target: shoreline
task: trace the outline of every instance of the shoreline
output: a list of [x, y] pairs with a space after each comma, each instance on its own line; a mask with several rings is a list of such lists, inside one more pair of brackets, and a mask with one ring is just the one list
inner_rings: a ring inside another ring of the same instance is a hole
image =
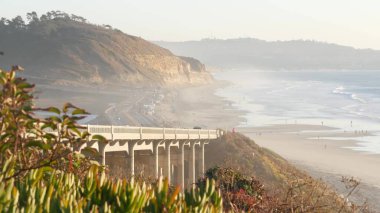
[[[294, 125], [289, 124], [287, 125], [276, 125], [264, 127], [244, 128], [240, 128], [237, 130], [249, 137], [261, 146], [270, 149], [283, 157], [299, 169], [303, 170], [316, 179], [321, 179], [343, 195], [347, 194], [344, 186], [340, 181], [342, 177], [352, 177], [360, 181], [360, 185], [350, 197], [349, 199], [359, 204], [363, 204], [367, 198], [370, 206], [378, 211], [380, 210], [380, 205], [378, 202], [380, 199], [380, 177], [378, 174], [378, 165], [380, 165], [380, 155], [352, 150], [344, 147], [356, 146], [358, 136], [351, 133], [337, 132], [335, 128], [300, 124]], [[323, 139], [326, 135], [330, 138], [344, 136], [350, 139], [345, 140]], [[294, 132], [297, 128], [300, 132]]]
[[[162, 103], [157, 107], [156, 112], [159, 119], [167, 121], [169, 125], [176, 127], [187, 127], [200, 126], [203, 128], [219, 128], [230, 130], [233, 128], [251, 138], [259, 145], [275, 152], [283, 157], [297, 168], [306, 172], [313, 177], [317, 179], [321, 179], [344, 196], [346, 191], [340, 180], [341, 176], [354, 177], [359, 179], [361, 183], [358, 188], [350, 197], [350, 199], [360, 205], [367, 199], [371, 208], [380, 211], [380, 206], [377, 202], [380, 198], [380, 175], [376, 174], [380, 163], [380, 155], [376, 154], [369, 154], [365, 152], [355, 151], [345, 147], [354, 147], [358, 142], [359, 136], [351, 132], [345, 132], [341, 131], [337, 128], [318, 125], [296, 124], [282, 124], [257, 127], [237, 127], [245, 120], [244, 116], [247, 112], [241, 110], [234, 107], [231, 101], [216, 95], [216, 91], [226, 86], [223, 82], [217, 81], [214, 83], [202, 86], [179, 88], [171, 91], [167, 91], [166, 96]], [[368, 136], [373, 133], [370, 132], [365, 135]], [[345, 138], [336, 140], [332, 138]]]

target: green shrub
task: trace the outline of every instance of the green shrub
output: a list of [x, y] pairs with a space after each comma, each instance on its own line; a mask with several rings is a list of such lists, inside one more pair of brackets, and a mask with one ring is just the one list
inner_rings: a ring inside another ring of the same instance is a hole
[[[33, 101], [34, 100], [33, 93], [34, 85], [29, 83], [24, 79], [16, 76], [16, 72], [23, 70], [18, 66], [13, 66], [9, 73], [0, 69], [0, 167], [4, 168], [5, 162], [11, 159], [13, 167], [9, 167], [10, 172], [0, 171], [10, 176], [4, 176], [5, 180], [15, 177], [20, 178], [28, 174], [28, 171], [39, 168], [48, 167], [60, 170], [64, 172], [74, 172], [79, 175], [85, 173], [91, 164], [96, 163], [90, 161], [82, 155], [75, 151], [91, 137], [87, 131], [80, 131], [80, 127], [77, 123], [87, 112], [68, 103], [63, 106], [62, 110], [54, 107], [43, 108], [35, 108]], [[34, 113], [38, 111], [48, 112], [53, 115], [46, 118], [39, 118]], [[98, 135], [96, 139], [103, 140]], [[52, 133], [52, 130], [56, 131], [56, 135]], [[94, 150], [90, 150], [94, 153]]]
[[[112, 179], [106, 176], [104, 169], [95, 162], [90, 160], [78, 152], [79, 147], [90, 139], [105, 143], [104, 138], [97, 136], [92, 136], [86, 131], [81, 130], [77, 122], [87, 112], [70, 104], [65, 104], [62, 110], [52, 107], [42, 109], [34, 108], [33, 101], [33, 91], [34, 85], [28, 83], [25, 79], [16, 77], [16, 72], [22, 69], [18, 66], [14, 66], [8, 73], [0, 69], [0, 194], [0, 212], [222, 212], [222, 200], [219, 192], [215, 190], [214, 182], [207, 180], [204, 186], [182, 193], [178, 186], [174, 191], [170, 189], [168, 181], [160, 179], [153, 185], [135, 181], [132, 177], [130, 181], [119, 179]], [[49, 112], [55, 114], [47, 118], [39, 118], [33, 113], [37, 111]], [[92, 153], [96, 154], [94, 150], [89, 149]], [[56, 133], [52, 133], [53, 129]]]

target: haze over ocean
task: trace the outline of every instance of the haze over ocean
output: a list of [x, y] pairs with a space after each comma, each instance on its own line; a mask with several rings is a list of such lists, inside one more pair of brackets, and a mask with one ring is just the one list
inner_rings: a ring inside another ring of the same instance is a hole
[[[355, 147], [348, 147], [355, 150], [364, 151], [371, 153], [380, 153], [380, 136], [377, 135], [379, 130], [380, 120], [380, 85], [379, 87], [380, 77], [376, 71], [271, 71], [234, 70], [214, 73], [214, 77], [219, 80], [226, 80], [231, 82], [230, 86], [220, 89], [217, 94], [234, 102], [234, 105], [238, 108], [248, 112], [245, 117], [246, 122], [241, 124], [241, 126], [258, 126], [276, 124], [304, 124], [323, 125], [340, 128], [337, 131], [357, 132], [359, 138], [353, 138], [362, 141]], [[371, 132], [374, 136], [365, 135], [366, 131]], [[332, 138], [337, 140], [346, 138]]]

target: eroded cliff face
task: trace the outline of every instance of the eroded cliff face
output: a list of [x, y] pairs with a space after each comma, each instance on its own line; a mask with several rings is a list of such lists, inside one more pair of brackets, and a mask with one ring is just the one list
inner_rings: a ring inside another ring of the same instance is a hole
[[[206, 70], [204, 65], [199, 62], [200, 61], [195, 62], [196, 60], [190, 62], [182, 59], [183, 58], [172, 55], [135, 55], [133, 57], [135, 64], [142, 68], [141, 70], [151, 70], [152, 80], [161, 81], [161, 83], [169, 85], [184, 84], [190, 83], [191, 84], [198, 84], [210, 82], [212, 79], [210, 75]], [[196, 66], [195, 63], [199, 63]]]
[[94, 84], [117, 84], [154, 86], [158, 85], [163, 86], [202, 84], [212, 81], [212, 77], [206, 70], [204, 65], [196, 59], [176, 56], [168, 50], [151, 43], [141, 38], [125, 34], [120, 31], [103, 28], [95, 25], [68, 20], [57, 19], [40, 22], [24, 29], [19, 29], [0, 31], [0, 45], [6, 54], [0, 63], [1, 66], [8, 66], [12, 64], [20, 64], [25, 67], [29, 75], [46, 80], [51, 83], [68, 85], [89, 83]]

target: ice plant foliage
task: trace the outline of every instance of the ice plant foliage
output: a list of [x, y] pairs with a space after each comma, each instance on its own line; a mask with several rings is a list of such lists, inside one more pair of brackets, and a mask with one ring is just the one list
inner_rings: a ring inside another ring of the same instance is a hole
[[[160, 179], [153, 185], [137, 182], [132, 179], [129, 181], [118, 179], [111, 179], [106, 176], [105, 172], [99, 172], [99, 166], [92, 165], [87, 174], [82, 180], [72, 173], [62, 173], [57, 170], [42, 168], [36, 169], [29, 171], [22, 181], [17, 180], [13, 178], [5, 180], [6, 173], [0, 174], [0, 211], [3, 212], [222, 212], [222, 200], [218, 191], [215, 191], [214, 183], [210, 181], [203, 187], [196, 188], [186, 193], [181, 193], [179, 187], [173, 193], [169, 189], [169, 185], [167, 180]], [[10, 158], [2, 168], [6, 170], [13, 166]]]

